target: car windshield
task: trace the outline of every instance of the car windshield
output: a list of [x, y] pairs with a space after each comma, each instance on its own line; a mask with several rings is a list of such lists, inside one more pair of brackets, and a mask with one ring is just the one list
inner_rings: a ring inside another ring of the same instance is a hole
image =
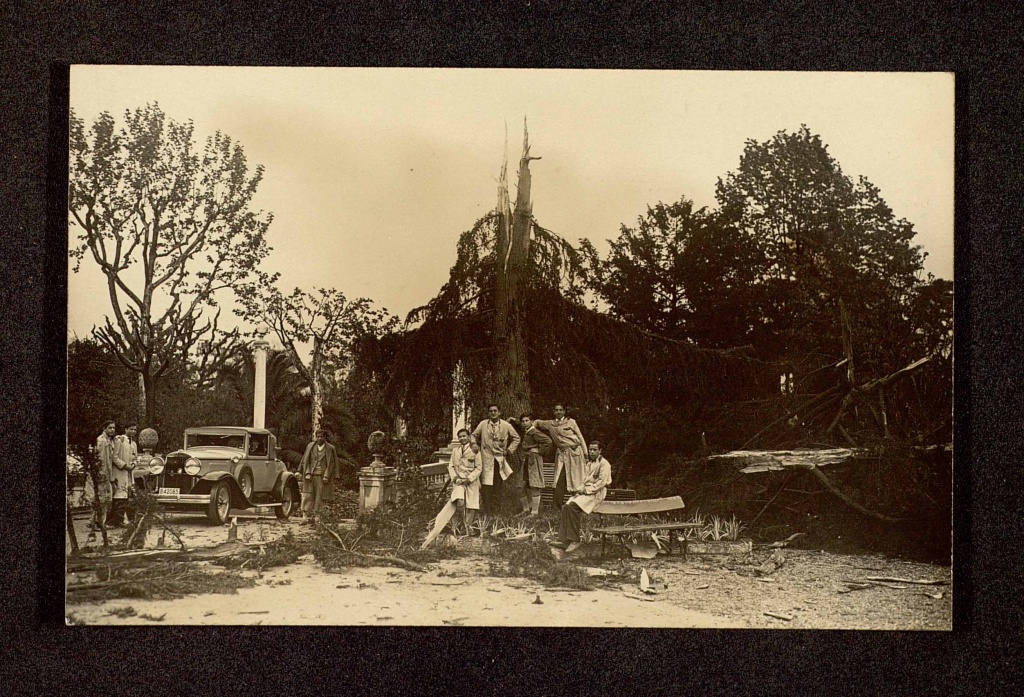
[[186, 436], [186, 448], [197, 447], [212, 446], [233, 448], [240, 449], [244, 448], [245, 435], [239, 434], [229, 434], [231, 435], [219, 434], [193, 433]]

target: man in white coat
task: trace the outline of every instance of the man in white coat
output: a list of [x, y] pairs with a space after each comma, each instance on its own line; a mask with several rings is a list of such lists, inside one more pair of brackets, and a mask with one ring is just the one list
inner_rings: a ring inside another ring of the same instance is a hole
[[135, 440], [137, 428], [134, 424], [125, 427], [123, 434], [116, 436], [113, 440], [113, 452], [111, 474], [112, 496], [112, 504], [107, 519], [107, 527], [121, 527], [125, 522], [126, 517], [129, 513], [129, 493], [133, 485], [132, 475], [138, 453], [137, 445]]
[[460, 444], [453, 449], [448, 470], [453, 487], [450, 499], [462, 513], [462, 520], [466, 533], [470, 534], [470, 528], [480, 507], [480, 484], [481, 466], [475, 443], [471, 439], [468, 429], [459, 429], [457, 436]]
[[497, 404], [489, 404], [488, 409], [488, 419], [481, 421], [474, 431], [473, 436], [480, 449], [482, 468], [481, 478], [482, 506], [483, 513], [490, 515], [497, 513], [498, 495], [502, 481], [506, 480], [513, 471], [507, 461], [508, 455], [515, 451], [520, 442], [520, 436], [510, 422], [501, 419], [501, 411]]
[[571, 553], [580, 547], [580, 531], [584, 513], [592, 514], [598, 504], [605, 499], [608, 487], [612, 481], [610, 463], [602, 456], [599, 441], [593, 441], [589, 444], [588, 458], [584, 466], [582, 485], [560, 510], [560, 521], [558, 539], [552, 546], [565, 549], [565, 553]]

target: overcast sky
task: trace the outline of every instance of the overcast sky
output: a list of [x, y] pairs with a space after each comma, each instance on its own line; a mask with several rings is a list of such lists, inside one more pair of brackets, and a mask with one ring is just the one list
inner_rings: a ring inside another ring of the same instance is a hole
[[[539, 223], [575, 243], [581, 236], [591, 239], [603, 253], [623, 222], [632, 225], [649, 205], [690, 197], [700, 206], [713, 206], [716, 179], [737, 168], [746, 139], [766, 140], [780, 130], [794, 131], [804, 124], [821, 137], [848, 176], [867, 175], [898, 216], [910, 220], [927, 255], [925, 269], [943, 278], [953, 278], [953, 79], [952, 74], [288, 68], [74, 66], [71, 72], [70, 106], [89, 123], [103, 110], [121, 121], [124, 111], [155, 101], [175, 120], [193, 120], [199, 141], [218, 129], [243, 144], [250, 164], [267, 168], [254, 205], [275, 215], [268, 237], [273, 250], [264, 267], [281, 273], [282, 288], [332, 286], [352, 297], [366, 296], [400, 316], [436, 295], [455, 260], [457, 237], [494, 206], [507, 124], [511, 171], [520, 155], [523, 117], [528, 117], [532, 155], [544, 158], [532, 164], [534, 214]], [[69, 333], [83, 337], [111, 311], [102, 275], [86, 260], [81, 273], [69, 275]]]

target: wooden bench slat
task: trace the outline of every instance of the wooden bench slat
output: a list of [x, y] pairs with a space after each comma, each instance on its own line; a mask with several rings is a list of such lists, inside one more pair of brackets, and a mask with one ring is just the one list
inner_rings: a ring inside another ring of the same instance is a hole
[[609, 515], [636, 515], [671, 511], [685, 508], [681, 496], [675, 496], [656, 499], [626, 501], [603, 501], [595, 508], [594, 513]]

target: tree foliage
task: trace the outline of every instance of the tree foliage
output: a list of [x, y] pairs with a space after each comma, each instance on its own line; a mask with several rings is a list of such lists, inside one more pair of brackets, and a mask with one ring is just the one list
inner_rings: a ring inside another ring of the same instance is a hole
[[169, 120], [156, 103], [126, 113], [120, 128], [110, 114], [104, 111], [89, 128], [73, 111], [70, 121], [69, 199], [70, 255], [76, 272], [84, 259], [95, 263], [106, 279], [112, 314], [94, 333], [129, 370], [142, 375], [146, 394], [146, 422], [153, 423], [155, 416], [155, 384], [176, 365], [190, 365], [193, 378], [204, 383], [227, 355], [235, 334], [224, 335], [218, 328], [217, 293], [244, 281], [269, 252], [265, 237], [272, 216], [249, 208], [263, 174], [262, 166], [251, 172], [241, 145], [219, 132], [208, 139], [201, 153], [195, 146], [192, 123]]
[[608, 305], [609, 313], [658, 335], [710, 348], [730, 348], [751, 342], [750, 288], [754, 279], [756, 252], [747, 246], [735, 227], [723, 226], [716, 212], [705, 208], [695, 209], [693, 202], [684, 197], [674, 204], [658, 203], [637, 219], [636, 227], [621, 226], [619, 238], [611, 241], [607, 259], [601, 259], [592, 245], [584, 240], [584, 246], [594, 270], [593, 288]]
[[859, 346], [858, 364], [879, 372], [897, 369], [917, 351], [904, 340], [914, 333], [906, 321], [905, 310], [919, 282], [924, 255], [912, 242], [915, 232], [908, 220], [896, 219], [877, 188], [862, 176], [855, 182], [844, 174], [822, 141], [805, 126], [794, 133], [780, 132], [767, 142], [747, 141], [738, 169], [718, 181], [717, 192], [721, 222], [742, 234], [749, 252], [740, 258], [755, 265], [749, 300], [761, 321], [751, 334], [758, 354], [770, 359], [796, 360], [813, 353], [841, 359], [843, 353], [837, 325], [839, 299], [844, 300], [850, 313], [853, 335]]
[[260, 271], [256, 273], [257, 280], [237, 285], [235, 289], [241, 306], [237, 313], [250, 322], [265, 328], [255, 331], [260, 336], [269, 331], [280, 341], [310, 393], [310, 436], [314, 437], [323, 417], [325, 389], [343, 378], [350, 368], [353, 348], [360, 337], [379, 335], [389, 330], [397, 320], [389, 315], [385, 309], [375, 308], [368, 298], [360, 298], [350, 301], [342, 291], [315, 287], [311, 293], [298, 288], [286, 295], [276, 287], [278, 274], [270, 275]]
[[67, 441], [69, 446], [79, 451], [95, 443], [106, 420], [114, 420], [121, 424], [135, 419], [135, 402], [137, 391], [137, 375], [123, 366], [106, 347], [93, 340], [75, 338], [67, 346], [68, 370]]
[[[534, 221], [527, 270], [522, 287], [531, 395], [537, 414], [548, 414], [555, 401], [563, 402], [579, 417], [606, 425], [598, 428], [612, 432], [622, 410], [653, 400], [671, 404], [764, 392], [778, 378], [774, 370], [739, 350], [705, 350], [683, 341], [671, 340], [587, 306], [584, 298], [591, 276], [586, 254]], [[500, 217], [490, 213], [459, 238], [456, 262], [439, 294], [425, 306], [410, 313], [403, 333], [361, 346], [358, 374], [385, 380], [380, 408], [389, 415], [404, 414], [416, 430], [440, 441], [449, 439], [454, 369], [461, 363], [462, 387], [473, 413], [481, 414], [486, 403], [495, 399], [509, 415], [514, 406], [506, 403], [494, 380], [497, 352], [491, 317], [494, 311], [493, 278], [497, 261], [496, 230]]]
[[[121, 427], [138, 421], [135, 408], [139, 375], [124, 366], [107, 346], [93, 339], [75, 339], [68, 344], [68, 445], [79, 451], [95, 442], [104, 421], [112, 419]], [[246, 424], [251, 413], [251, 398], [247, 408], [245, 392], [222, 374], [211, 385], [200, 387], [185, 379], [186, 369], [176, 365], [168, 370], [157, 408], [158, 433], [160, 440], [158, 448], [162, 453], [181, 446], [184, 428], [214, 424]]]

